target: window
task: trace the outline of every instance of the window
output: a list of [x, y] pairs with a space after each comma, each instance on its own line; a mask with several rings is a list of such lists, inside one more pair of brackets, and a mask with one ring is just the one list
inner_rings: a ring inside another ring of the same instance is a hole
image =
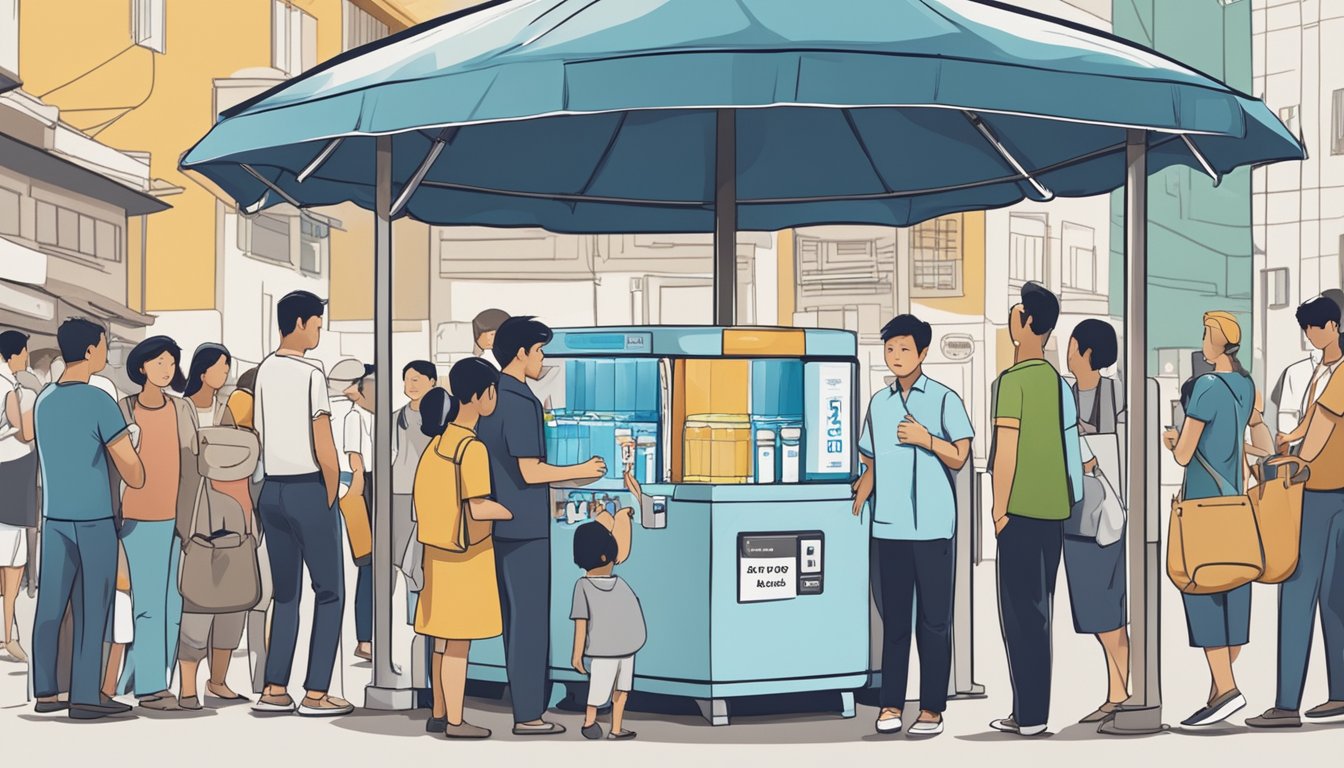
[[239, 215], [239, 249], [256, 258], [287, 265], [292, 263], [290, 252], [290, 217], [261, 213], [250, 219]]
[[166, 24], [166, 0], [131, 0], [132, 21], [132, 37], [135, 44], [162, 54], [165, 50]]
[[304, 272], [311, 275], [320, 275], [329, 250], [329, 228], [327, 224], [304, 217], [300, 223], [300, 269]]
[[0, 188], [0, 235], [12, 235], [17, 236], [21, 234], [21, 197], [18, 193], [8, 189]]
[[1279, 109], [1278, 116], [1281, 122], [1286, 126], [1290, 133], [1296, 136], [1300, 134], [1298, 121], [1299, 109], [1298, 105], [1293, 105]]
[[1087, 226], [1064, 222], [1061, 231], [1063, 260], [1062, 268], [1063, 288], [1093, 294], [1101, 294], [1099, 273], [1102, 268], [1098, 261], [1095, 245], [1095, 230]]
[[1344, 88], [1333, 91], [1332, 118], [1332, 155], [1344, 155]]
[[1266, 303], [1270, 309], [1280, 309], [1288, 306], [1290, 300], [1289, 295], [1289, 270], [1285, 268], [1276, 268], [1264, 271], [1265, 279], [1264, 289]]
[[[63, 253], [118, 262], [121, 258], [121, 227], [58, 205], [38, 200], [36, 204], [37, 220], [37, 243]], [[0, 191], [0, 200], [4, 199], [4, 191]]]
[[291, 77], [298, 75], [316, 64], [317, 22], [314, 17], [282, 0], [273, 0], [272, 47], [272, 66]]
[[362, 9], [349, 0], [343, 0], [343, 22], [344, 50], [348, 50], [374, 42], [388, 36], [390, 31], [387, 25]]
[[19, 75], [19, 0], [0, 0], [0, 69], [13, 75]]
[[1047, 273], [1048, 221], [1046, 214], [1010, 214], [1009, 272], [1010, 283], [1020, 285], [1029, 281], [1046, 283]]
[[911, 297], [962, 296], [963, 232], [963, 219], [961, 215], [952, 215], [924, 222], [910, 229], [911, 263]]

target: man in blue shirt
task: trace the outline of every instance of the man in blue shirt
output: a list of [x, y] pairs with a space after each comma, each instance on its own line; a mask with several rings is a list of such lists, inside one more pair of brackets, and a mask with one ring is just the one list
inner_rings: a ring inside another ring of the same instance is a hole
[[541, 378], [545, 344], [552, 339], [551, 329], [531, 316], [509, 318], [497, 329], [492, 350], [502, 368], [495, 413], [480, 420], [476, 432], [489, 451], [495, 499], [512, 513], [512, 520], [496, 522], [493, 531], [497, 575], [503, 614], [503, 638], [516, 735], [556, 735], [564, 733], [564, 726], [541, 719], [547, 707], [550, 619], [550, 484], [567, 482], [590, 483], [606, 475], [606, 464], [599, 456], [575, 466], [556, 466], [546, 463], [543, 407], [526, 383]]
[[58, 383], [45, 389], [34, 406], [35, 434], [42, 475], [44, 521], [33, 653], [36, 711], [49, 714], [68, 707], [58, 699], [58, 636], [67, 604], [71, 604], [75, 639], [71, 669], [69, 716], [74, 719], [95, 719], [128, 712], [131, 707], [101, 696], [102, 645], [114, 595], [118, 548], [108, 457], [128, 487], [141, 488], [146, 477], [129, 428], [115, 401], [88, 381], [107, 366], [107, 334], [102, 327], [86, 320], [70, 319], [58, 328], [58, 341], [66, 367]]
[[956, 508], [953, 474], [963, 467], [969, 456], [974, 431], [961, 398], [946, 386], [925, 376], [922, 369], [932, 337], [932, 326], [911, 315], [899, 315], [883, 328], [885, 360], [897, 381], [872, 396], [858, 447], [865, 470], [856, 484], [855, 515], [875, 492], [872, 533], [877, 545], [876, 575], [883, 629], [881, 714], [876, 726], [878, 733], [899, 732], [906, 695], [914, 605], [919, 611], [915, 632], [921, 665], [920, 715], [908, 732], [928, 737], [941, 733], [951, 666], [951, 624], [953, 616]]

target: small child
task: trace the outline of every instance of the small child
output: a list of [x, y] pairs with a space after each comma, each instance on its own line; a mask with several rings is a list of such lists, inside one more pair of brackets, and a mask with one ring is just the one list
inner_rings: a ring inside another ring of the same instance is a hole
[[111, 631], [111, 640], [104, 678], [101, 688], [102, 694], [110, 699], [115, 697], [126, 648], [134, 639], [134, 621], [131, 594], [131, 586], [128, 563], [122, 545], [118, 541], [118, 558]]
[[[602, 728], [596, 723], [598, 708], [612, 701], [612, 729], [608, 738], [618, 740], [633, 739], [637, 734], [623, 728], [624, 709], [633, 683], [634, 657], [646, 642], [646, 628], [639, 600], [626, 581], [613, 574], [614, 565], [625, 561], [629, 554], [633, 509], [623, 507], [614, 516], [604, 511], [575, 531], [573, 550], [575, 563], [587, 573], [575, 585], [571, 618], [576, 622], [572, 665], [579, 673], [589, 675], [590, 687], [582, 735], [590, 740], [602, 739]], [[585, 656], [588, 660], [588, 670], [584, 664]]]

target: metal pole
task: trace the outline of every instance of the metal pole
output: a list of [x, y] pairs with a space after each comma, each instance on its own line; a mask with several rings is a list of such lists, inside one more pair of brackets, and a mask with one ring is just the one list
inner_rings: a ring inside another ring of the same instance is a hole
[[399, 687], [399, 676], [393, 665], [392, 629], [393, 563], [391, 520], [392, 494], [393, 395], [392, 344], [393, 287], [392, 282], [392, 136], [384, 135], [376, 138], [376, 158], [374, 302], [375, 361], [377, 367], [375, 401], [373, 524], [373, 603], [374, 622], [372, 683], [366, 688], [365, 705], [369, 709], [392, 710], [412, 709], [414, 702], [413, 689]]
[[1147, 287], [1147, 232], [1148, 136], [1144, 130], [1129, 130], [1127, 140], [1127, 171], [1125, 205], [1125, 341], [1127, 412], [1126, 446], [1128, 472], [1125, 497], [1129, 507], [1128, 528], [1132, 695], [1121, 710], [1099, 728], [1101, 733], [1128, 736], [1162, 731], [1160, 680], [1160, 519], [1157, 496], [1158, 472], [1156, 452], [1150, 452], [1151, 440], [1157, 436], [1155, 421], [1157, 396], [1148, 378]]
[[714, 284], [713, 324], [721, 326], [735, 325], [737, 280], [736, 239], [737, 232], [736, 109], [718, 109], [717, 116], [715, 180]]

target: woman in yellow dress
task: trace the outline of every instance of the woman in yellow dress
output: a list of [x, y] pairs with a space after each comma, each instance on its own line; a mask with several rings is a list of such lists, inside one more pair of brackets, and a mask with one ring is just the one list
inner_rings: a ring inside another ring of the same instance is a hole
[[434, 703], [428, 730], [443, 733], [449, 738], [489, 738], [490, 730], [466, 723], [462, 716], [470, 641], [492, 638], [503, 633], [491, 527], [494, 521], [512, 519], [510, 511], [492, 500], [489, 458], [486, 445], [474, 436], [478, 420], [495, 412], [499, 371], [481, 358], [469, 358], [456, 363], [448, 374], [452, 395], [439, 388], [429, 392], [421, 403], [422, 431], [432, 438], [418, 464], [412, 495], [418, 521], [418, 539], [424, 546], [423, 562], [424, 584], [415, 615], [415, 632], [434, 639], [431, 675]]

